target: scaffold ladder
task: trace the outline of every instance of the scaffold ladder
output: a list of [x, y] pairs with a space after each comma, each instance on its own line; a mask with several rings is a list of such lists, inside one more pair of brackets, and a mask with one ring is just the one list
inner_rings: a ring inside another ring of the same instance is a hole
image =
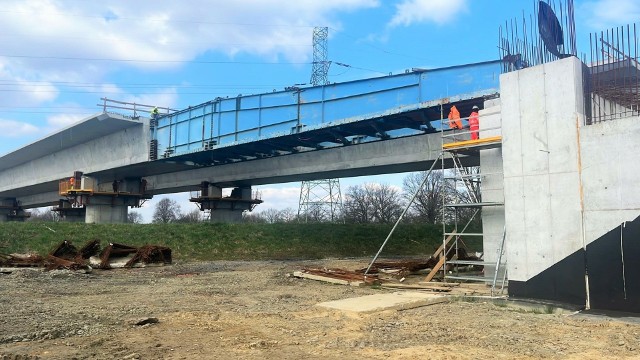
[[[448, 154], [452, 164], [453, 175], [445, 177], [454, 183], [450, 186], [456, 193], [452, 202], [448, 202], [444, 193], [442, 210], [443, 214], [443, 249], [441, 264], [442, 276], [445, 281], [467, 281], [490, 282], [493, 296], [497, 285], [498, 273], [506, 265], [502, 261], [506, 236], [505, 231], [498, 251], [498, 261], [489, 263], [484, 260], [484, 254], [479, 257], [469, 255], [463, 237], [475, 237], [484, 238], [484, 234], [480, 232], [469, 232], [465, 231], [480, 214], [482, 208], [489, 206], [500, 206], [504, 203], [490, 202], [483, 202], [479, 193], [479, 187], [485, 175], [480, 172], [474, 173], [463, 165], [461, 155], [479, 156], [479, 150], [501, 147], [501, 136], [472, 140], [457, 141], [445, 143], [445, 137], [443, 133], [442, 142], [442, 172], [446, 170], [445, 160]], [[463, 209], [474, 209], [473, 213], [467, 218], [464, 227], [460, 230], [458, 213]], [[469, 275], [459, 270], [463, 268], [472, 269], [476, 267], [482, 267], [482, 273]], [[448, 233], [446, 222], [447, 216], [452, 210], [453, 230]], [[488, 266], [495, 266], [494, 275], [489, 279], [484, 272]], [[463, 191], [466, 195], [465, 201], [460, 201], [459, 191]], [[447, 241], [451, 235], [455, 235], [452, 241]], [[502, 285], [503, 290], [506, 279], [506, 272]]]

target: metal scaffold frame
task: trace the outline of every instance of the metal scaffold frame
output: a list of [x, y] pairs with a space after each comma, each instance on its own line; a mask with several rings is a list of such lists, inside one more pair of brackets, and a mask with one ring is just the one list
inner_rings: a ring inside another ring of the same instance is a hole
[[[500, 294], [503, 292], [506, 280], [506, 264], [502, 261], [506, 236], [506, 228], [503, 232], [502, 239], [498, 252], [498, 259], [496, 263], [488, 263], [483, 259], [484, 254], [479, 256], [469, 255], [463, 237], [479, 237], [484, 239], [484, 234], [480, 232], [466, 232], [474, 220], [481, 215], [482, 208], [490, 206], [503, 206], [503, 203], [482, 201], [480, 188], [483, 178], [488, 175], [464, 166], [460, 158], [461, 155], [479, 156], [479, 151], [501, 147], [502, 136], [486, 137], [474, 140], [467, 140], [472, 131], [466, 130], [461, 131], [455, 130], [446, 134], [441, 129], [441, 144], [442, 148], [441, 171], [453, 171], [450, 176], [444, 176], [445, 180], [452, 183], [448, 186], [443, 186], [442, 202], [443, 234], [443, 240], [441, 256], [442, 265], [440, 269], [433, 269], [433, 272], [441, 270], [443, 280], [491, 282], [491, 295], [495, 295], [498, 273], [503, 269], [503, 276]], [[459, 270], [462, 266], [467, 269], [482, 267], [481, 275], [461, 275]], [[464, 220], [458, 216], [460, 211], [466, 209], [474, 211], [467, 219], [463, 226], [459, 221]], [[489, 279], [484, 272], [487, 265], [495, 265], [494, 275]], [[447, 195], [447, 189], [452, 189], [457, 194], [450, 200]], [[450, 170], [446, 165], [447, 157], [453, 165]], [[453, 220], [453, 224], [446, 224], [449, 217]], [[453, 226], [452, 231], [447, 231], [447, 226]], [[495, 130], [500, 128], [486, 128], [483, 130]], [[463, 202], [461, 192], [466, 195]]]
[[[447, 203], [446, 186], [442, 186], [443, 236], [443, 243], [436, 252], [440, 257], [439, 261], [431, 270], [426, 278], [427, 282], [431, 281], [438, 272], [442, 271], [442, 281], [452, 280], [457, 281], [478, 281], [491, 283], [491, 296], [497, 296], [498, 275], [501, 269], [503, 274], [499, 294], [503, 294], [506, 282], [506, 264], [503, 260], [506, 241], [506, 226], [503, 231], [498, 253], [498, 260], [494, 263], [488, 263], [482, 260], [457, 259], [460, 248], [465, 247], [462, 236], [484, 236], [480, 233], [469, 233], [465, 232], [474, 218], [480, 214], [480, 208], [487, 206], [500, 206], [504, 203], [490, 202], [482, 202], [480, 196], [473, 191], [471, 181], [475, 181], [479, 190], [481, 178], [486, 175], [478, 173], [472, 173], [464, 167], [458, 156], [462, 152], [477, 152], [483, 149], [489, 149], [501, 147], [502, 143], [502, 136], [496, 136], [473, 140], [465, 140], [472, 131], [453, 131], [445, 133], [444, 129], [448, 120], [444, 120], [443, 109], [441, 105], [442, 126], [440, 126], [441, 138], [441, 150], [437, 157], [432, 163], [420, 185], [407, 204], [379, 249], [363, 274], [366, 276], [369, 272], [405, 215], [426, 183], [437, 164], [441, 163], [441, 171], [448, 170], [446, 163], [448, 155], [453, 164], [454, 175], [449, 178], [456, 182], [463, 182], [462, 187], [473, 194], [468, 197], [475, 202], [465, 204], [457, 203]], [[495, 265], [495, 270], [491, 280], [484, 276], [478, 277], [466, 277], [446, 274], [448, 267], [455, 269], [460, 266], [484, 266], [486, 265]], [[462, 228], [457, 225], [456, 207], [470, 207], [475, 209], [472, 215]], [[447, 208], [454, 208], [452, 232], [447, 232]], [[498, 128], [485, 128], [490, 131]], [[466, 138], [461, 141], [457, 140], [462, 137]], [[457, 183], [453, 188], [457, 190]], [[454, 141], [446, 141], [450, 138]]]

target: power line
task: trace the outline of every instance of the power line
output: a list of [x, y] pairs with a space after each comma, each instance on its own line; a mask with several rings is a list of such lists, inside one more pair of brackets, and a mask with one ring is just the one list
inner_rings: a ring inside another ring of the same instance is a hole
[[[398, 56], [403, 57], [410, 58], [423, 61], [428, 61], [428, 59], [423, 58], [397, 52], [388, 50], [369, 43], [364, 42], [363, 44], [361, 41], [361, 45], [362, 44], [376, 50], [386, 54]], [[329, 28], [331, 29], [337, 33], [338, 33], [347, 37], [349, 37], [355, 40], [359, 40], [359, 38], [355, 36], [353, 36], [343, 31], [341, 32], [333, 28]], [[355, 49], [351, 48], [349, 50], [353, 51]]]
[[[149, 18], [144, 21], [154, 22], [169, 23], [205, 24], [210, 25], [225, 25], [248, 26], [275, 27], [298, 28], [312, 28], [315, 26], [309, 25], [279, 24], [257, 23], [247, 23], [225, 22], [178, 19], [171, 20], [165, 19], [157, 19]], [[49, 15], [57, 15], [84, 18], [95, 18], [110, 21], [116, 21], [123, 20], [140, 22], [141, 17], [134, 18], [130, 17], [109, 17], [106, 15], [90, 15], [66, 12], [48, 12]], [[13, 14], [20, 14], [33, 15], [33, 12], [0, 10], [0, 13]]]
[[164, 83], [122, 83], [118, 84], [108, 83], [97, 83], [73, 81], [57, 81], [35, 80], [17, 81], [14, 79], [0, 79], [0, 85], [3, 85], [4, 81], [8, 86], [10, 82], [16, 85], [31, 84], [36, 85], [41, 84], [45, 85], [52, 84], [67, 86], [85, 86], [89, 87], [96, 86], [107, 86], [111, 85], [122, 86], [142, 86], [157, 87], [191, 87], [234, 88], [265, 88], [287, 86], [290, 84], [219, 84], [215, 85], [209, 84], [186, 84]]
[[58, 60], [87, 61], [97, 61], [120, 62], [130, 62], [153, 63], [185, 63], [208, 64], [222, 64], [255, 65], [307, 65], [312, 64], [309, 62], [268, 62], [246, 61], [203, 61], [191, 60], [193, 61], [185, 60], [154, 60], [132, 59], [97, 58], [66, 57], [50, 56], [20, 55], [12, 55], [0, 54], [0, 57], [17, 58], [39, 59]]
[[[36, 90], [14, 89], [0, 89], [0, 92], [10, 92], [33, 93], [49, 93], [72, 94], [111, 94], [124, 95], [120, 92], [114, 91], [78, 91], [56, 90]], [[173, 94], [182, 95], [229, 95], [229, 93], [213, 92], [182, 92], [178, 93], [174, 92], [142, 92], [134, 94], [136, 95], [175, 95]]]
[[389, 75], [389, 73], [387, 73], [375, 70], [365, 68], [354, 66], [347, 64], [339, 62], [333, 62], [334, 64], [347, 68], [351, 68], [366, 71], [373, 72], [385, 75]]
[[96, 109], [95, 111], [91, 112], [65, 112], [63, 113], [59, 111], [22, 111], [4, 110], [0, 111], [0, 113], [4, 113], [25, 114], [54, 114], [75, 115], [89, 115], [94, 114], [99, 111]]
[[[77, 40], [81, 39], [94, 41], [99, 40], [113, 41], [115, 39], [108, 37], [87, 37], [69, 36], [47, 35], [42, 35], [34, 36], [30, 34], [0, 34], [0, 37], [15, 38], [44, 38], [67, 39]], [[164, 44], [196, 44], [219, 45], [230, 45], [234, 46], [249, 45], [258, 45], [258, 42], [233, 43], [202, 41], [168, 41]], [[278, 46], [308, 47], [312, 47], [312, 44], [304, 43], [306, 44], [296, 43], [277, 43]], [[127, 40], [133, 43], [141, 43], [148, 44], [148, 41], [132, 41], [129, 39]]]
[[[238, 90], [255, 90], [259, 91], [270, 90], [274, 88], [286, 87], [288, 84], [279, 85], [247, 86], [235, 86], [231, 85], [227, 86], [200, 86], [178, 85], [169, 85], [165, 86], [157, 85], [126, 85], [116, 84], [94, 85], [84, 85], [45, 83], [23, 83], [16, 82], [12, 83], [0, 83], [0, 90], [24, 90], [27, 88], [40, 88], [46, 86], [58, 86], [63, 89], [76, 89], [101, 90], [105, 87], [112, 85], [118, 89], [127, 90], [152, 90], [156, 89], [161, 90], [169, 88], [178, 90], [193, 89], [205, 90], [209, 89], [218, 91], [223, 90], [229, 90], [233, 91]], [[13, 87], [9, 89], [5, 89], [8, 87]]]

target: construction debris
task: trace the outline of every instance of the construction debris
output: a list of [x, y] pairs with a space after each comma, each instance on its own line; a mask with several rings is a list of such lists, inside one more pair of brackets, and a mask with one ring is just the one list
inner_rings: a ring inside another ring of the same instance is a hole
[[336, 284], [355, 286], [360, 286], [364, 284], [372, 285], [378, 281], [378, 275], [366, 275], [354, 271], [350, 271], [342, 269], [329, 269], [325, 268], [321, 269], [315, 268], [304, 268], [300, 271], [293, 272], [293, 276], [300, 278], [304, 278], [328, 282]]
[[47, 271], [54, 270], [65, 270], [91, 272], [92, 266], [104, 269], [131, 267], [142, 267], [152, 264], [161, 265], [172, 264], [171, 249], [167, 247], [146, 245], [139, 248], [125, 245], [112, 243], [100, 253], [100, 240], [92, 240], [86, 243], [82, 248], [78, 249], [68, 240], [64, 240], [48, 254], [47, 258], [34, 254], [6, 254], [0, 253], [0, 266], [9, 268], [18, 267], [34, 267], [43, 268]]
[[[431, 257], [425, 261], [423, 260], [407, 260], [389, 261], [383, 262], [379, 261], [374, 263], [369, 270], [370, 273], [377, 273], [381, 279], [389, 278], [396, 279], [401, 279], [411, 274], [427, 269], [432, 269], [439, 261], [435, 258]], [[357, 269], [356, 272], [364, 274], [367, 270], [367, 268]]]
[[78, 252], [77, 257], [79, 257], [86, 260], [93, 256], [97, 255], [100, 251], [100, 241], [98, 240], [94, 240], [87, 242]]
[[55, 248], [49, 253], [49, 257], [50, 256], [62, 259], [72, 260], [77, 256], [78, 252], [77, 248], [68, 240], [64, 240]]
[[44, 262], [45, 268], [46, 271], [57, 270], [65, 270], [78, 271], [91, 272], [92, 268], [84, 262], [79, 262], [65, 259], [51, 255], [49, 255]]
[[0, 266], [9, 267], [42, 267], [44, 263], [44, 259], [42, 256], [35, 254], [4, 254], [0, 253]]
[[104, 269], [142, 267], [153, 265], [160, 266], [172, 263], [171, 249], [167, 247], [148, 245], [139, 248], [121, 244], [111, 243], [100, 253], [99, 257], [93, 256], [89, 259], [91, 265]]
[[94, 240], [87, 242], [79, 251], [69, 240], [64, 240], [55, 248], [50, 252], [48, 257], [44, 260], [44, 266], [47, 271], [56, 270], [66, 270], [90, 272], [92, 270], [87, 261], [90, 256], [96, 254], [99, 250], [99, 240]]

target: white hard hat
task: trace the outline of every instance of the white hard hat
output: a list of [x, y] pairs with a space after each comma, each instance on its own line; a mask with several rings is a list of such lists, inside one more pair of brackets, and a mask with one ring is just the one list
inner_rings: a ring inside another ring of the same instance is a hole
[[472, 110], [479, 110], [479, 107], [475, 105], [472, 107]]

